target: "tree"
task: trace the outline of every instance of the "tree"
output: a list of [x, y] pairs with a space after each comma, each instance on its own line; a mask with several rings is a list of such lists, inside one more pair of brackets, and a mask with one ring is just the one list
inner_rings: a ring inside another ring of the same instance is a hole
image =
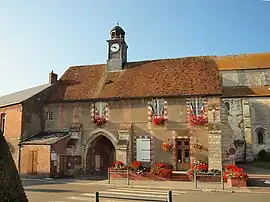
[[20, 177], [15, 164], [11, 155], [10, 150], [1, 130], [0, 131], [0, 201], [13, 202], [28, 202], [28, 200], [24, 191]]

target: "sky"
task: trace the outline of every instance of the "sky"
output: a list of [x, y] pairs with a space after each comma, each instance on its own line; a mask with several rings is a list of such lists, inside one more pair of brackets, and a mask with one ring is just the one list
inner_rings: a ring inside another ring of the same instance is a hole
[[270, 2], [258, 0], [153, 0], [41, 0], [0, 0], [0, 59], [1, 81], [0, 96], [42, 84], [48, 83], [48, 74], [52, 70], [61, 77], [69, 66], [107, 63], [107, 39], [109, 39], [109, 31], [119, 21], [126, 33], [126, 41], [129, 47], [128, 52], [128, 61], [133, 61], [203, 55], [222, 55], [246, 53], [270, 52]]

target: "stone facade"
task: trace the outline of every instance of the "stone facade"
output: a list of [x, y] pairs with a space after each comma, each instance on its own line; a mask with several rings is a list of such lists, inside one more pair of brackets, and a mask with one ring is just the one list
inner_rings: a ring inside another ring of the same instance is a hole
[[[262, 97], [258, 95], [257, 97], [243, 97], [239, 98], [225, 97], [223, 99], [225, 114], [228, 116], [224, 116], [223, 121], [222, 127], [223, 133], [227, 140], [223, 142], [223, 146], [225, 150], [233, 146], [234, 140], [244, 140], [247, 144], [237, 147], [237, 152], [235, 157], [237, 161], [241, 161], [245, 160], [249, 161], [253, 161], [256, 156], [260, 150], [264, 149], [268, 152], [270, 150], [269, 139], [269, 133], [268, 135], [269, 127], [269, 120], [268, 116], [269, 108], [269, 97]], [[221, 71], [221, 74], [224, 87], [238, 87], [244, 86], [252, 88], [258, 86], [265, 86], [269, 85], [270, 81], [270, 69], [263, 69], [259, 70], [257, 69], [255, 70], [243, 70], [225, 71]], [[258, 129], [263, 129], [263, 142], [258, 143]]]
[[[77, 123], [82, 124], [80, 136], [81, 142], [76, 144], [75, 151], [83, 157], [82, 165], [85, 170], [86, 164], [87, 152], [93, 141], [101, 135], [109, 139], [115, 147], [116, 153], [115, 160], [120, 160], [127, 164], [131, 163], [132, 161], [136, 160], [136, 153], [137, 149], [136, 140], [143, 138], [150, 140], [150, 159], [151, 163], [164, 162], [169, 163], [176, 166], [175, 152], [165, 152], [161, 149], [163, 141], [170, 139], [188, 138], [190, 141], [190, 161], [201, 160], [208, 161], [211, 168], [220, 169], [222, 156], [221, 147], [220, 104], [220, 97], [210, 97], [204, 99], [204, 106], [207, 108], [204, 115], [208, 116], [209, 126], [191, 126], [188, 120], [189, 108], [189, 99], [183, 98], [166, 98], [166, 114], [168, 121], [163, 125], [155, 125], [149, 121], [148, 104], [148, 100], [143, 99], [129, 100], [107, 101], [104, 106], [107, 106], [107, 112], [105, 113], [108, 118], [106, 124], [99, 126], [96, 125], [91, 117], [91, 110], [92, 102], [62, 103], [47, 104], [45, 108], [45, 112], [49, 112], [53, 114], [53, 120], [47, 120], [45, 124], [46, 130], [52, 131], [63, 130], [69, 130], [73, 124]], [[192, 147], [196, 141], [202, 144], [210, 151], [198, 151]]]

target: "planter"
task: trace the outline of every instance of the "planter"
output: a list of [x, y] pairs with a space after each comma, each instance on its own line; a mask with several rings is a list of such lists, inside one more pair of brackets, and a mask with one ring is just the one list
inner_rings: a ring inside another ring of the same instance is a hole
[[246, 187], [246, 179], [227, 179], [227, 182], [230, 187]]
[[126, 170], [110, 170], [110, 178], [112, 179], [127, 178], [127, 174]]

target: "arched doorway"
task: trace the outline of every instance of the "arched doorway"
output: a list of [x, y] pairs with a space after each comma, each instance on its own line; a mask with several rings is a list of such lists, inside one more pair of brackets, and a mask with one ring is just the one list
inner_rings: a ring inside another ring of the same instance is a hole
[[112, 165], [115, 160], [115, 147], [112, 142], [108, 138], [101, 134], [102, 135], [97, 136], [90, 144], [87, 151], [86, 158], [86, 173], [95, 173], [99, 172], [101, 173], [106, 172], [108, 168]]

